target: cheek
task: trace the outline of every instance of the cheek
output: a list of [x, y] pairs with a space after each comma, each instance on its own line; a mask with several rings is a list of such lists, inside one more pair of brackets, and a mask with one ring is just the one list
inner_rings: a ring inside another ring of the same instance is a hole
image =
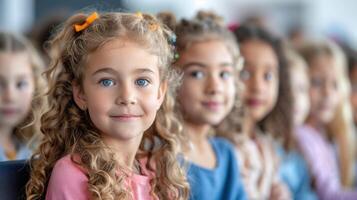
[[227, 100], [231, 102], [234, 102], [236, 94], [236, 86], [234, 81], [233, 80], [228, 82], [227, 83], [224, 88], [225, 88], [224, 91], [225, 92], [228, 99]]
[[277, 87], [279, 87], [278, 83], [279, 85], [278, 81], [273, 81], [272, 83], [268, 84], [267, 83], [267, 87], [268, 87], [270, 88], [266, 88], [267, 93], [266, 97], [271, 104], [274, 104], [272, 106], [276, 103], [278, 96], [279, 88]]
[[142, 99], [145, 101], [142, 101], [143, 109], [144, 109], [149, 112], [155, 112], [159, 109], [161, 105], [159, 100], [157, 96], [150, 95], [152, 96], [147, 96], [147, 97]]
[[30, 84], [28, 88], [26, 90], [22, 91], [18, 97], [19, 99], [19, 103], [20, 101], [25, 111], [28, 112], [30, 110], [32, 101], [33, 101], [34, 89], [34, 85], [32, 84]]
[[158, 86], [156, 87], [150, 88], [147, 90], [141, 92], [140, 94], [139, 92], [137, 93], [141, 95], [138, 97], [141, 102], [143, 109], [149, 112], [156, 112], [160, 107], [162, 102], [160, 101], [159, 96], [159, 88]]
[[332, 100], [333, 102], [333, 106], [336, 107], [337, 107], [337, 106], [341, 101], [343, 98], [342, 99], [342, 94], [340, 92], [336, 92], [330, 95], [332, 96], [330, 98], [334, 99]]
[[351, 102], [353, 107], [356, 108], [357, 108], [357, 93], [353, 93], [351, 96]]
[[202, 90], [200, 84], [200, 82], [196, 81], [184, 80], [182, 84], [179, 89], [178, 94], [178, 98], [181, 103], [188, 102], [193, 101], [191, 100], [197, 99], [198, 95], [201, 94]]
[[319, 100], [320, 102], [321, 93], [320, 95], [320, 90], [316, 88], [311, 87], [311, 89], [309, 91], [310, 102], [311, 106], [313, 106], [317, 104], [318, 104]]
[[25, 114], [26, 114], [31, 110], [31, 106], [33, 98], [33, 94], [31, 93], [30, 93], [23, 95], [21, 98], [22, 106], [24, 113]]
[[299, 102], [297, 106], [298, 106], [297, 109], [301, 109], [303, 115], [306, 115], [310, 108], [310, 102], [308, 96], [309, 95], [303, 94], [299, 94], [301, 95], [297, 97], [297, 101]]
[[106, 91], [95, 89], [90, 89], [92, 90], [87, 90], [85, 97], [86, 98], [88, 110], [92, 113], [106, 113], [111, 105], [114, 104], [115, 100], [115, 96], [110, 91]]

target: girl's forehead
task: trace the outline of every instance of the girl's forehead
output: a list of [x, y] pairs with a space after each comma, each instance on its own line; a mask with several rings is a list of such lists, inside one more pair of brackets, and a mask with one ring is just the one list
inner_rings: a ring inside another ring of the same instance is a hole
[[184, 50], [181, 50], [179, 53], [180, 56], [178, 61], [179, 63], [196, 61], [204, 63], [232, 63], [234, 62], [232, 53], [229, 50], [226, 44], [223, 42], [219, 40], [209, 40], [211, 41], [196, 42], [189, 46]]
[[4, 52], [0, 52], [0, 66], [2, 71], [20, 71], [31, 71], [31, 64], [30, 59], [27, 53], [23, 52], [13, 53]]
[[29, 62], [29, 56], [25, 51], [13, 52], [9, 52], [1, 51], [0, 49], [0, 63], [4, 62], [8, 62], [15, 59], [18, 59], [22, 61], [26, 61]]
[[100, 49], [88, 55], [86, 62], [87, 69], [91, 72], [99, 70], [101, 68], [110, 68], [116, 71], [130, 71], [134, 70], [138, 68], [144, 68], [149, 69], [153, 71], [158, 71], [159, 64], [159, 60], [158, 56], [151, 53], [146, 49], [135, 43], [136, 42], [117, 40], [112, 41], [112, 42], [105, 45]]

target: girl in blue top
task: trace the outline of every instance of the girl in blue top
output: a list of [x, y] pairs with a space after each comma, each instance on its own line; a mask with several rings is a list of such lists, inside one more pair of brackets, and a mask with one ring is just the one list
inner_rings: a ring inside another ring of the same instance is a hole
[[245, 193], [240, 178], [238, 166], [233, 147], [225, 139], [214, 137], [211, 132], [214, 126], [218, 124], [223, 120], [236, 104], [235, 99], [236, 94], [237, 96], [236, 77], [240, 60], [238, 48], [233, 35], [223, 26], [222, 19], [211, 13], [199, 12], [195, 18], [191, 20], [182, 20], [176, 24], [176, 21], [171, 14], [163, 13], [158, 15], [176, 32], [177, 38], [176, 46], [179, 56], [175, 64], [176, 68], [183, 73], [183, 82], [179, 89], [177, 98], [179, 103], [178, 109], [182, 116], [184, 132], [187, 138], [182, 147], [184, 157], [188, 164], [188, 177], [191, 193], [190, 198], [197, 200], [205, 199], [216, 200], [233, 200], [246, 199]]
[[[278, 153], [280, 157], [281, 161], [279, 169], [279, 173], [282, 179], [288, 186], [292, 195], [293, 199], [300, 200], [298, 199], [313, 200], [317, 199], [316, 193], [312, 189], [311, 178], [307, 164], [297, 146], [297, 144], [293, 146], [294, 148], [287, 149], [282, 147], [282, 145], [277, 144]], [[293, 127], [296, 129], [302, 126], [310, 110], [309, 90], [310, 86], [307, 68], [307, 64], [300, 55], [288, 47], [286, 50], [287, 65], [290, 77], [291, 89], [293, 100]], [[295, 129], [293, 137], [296, 144], [297, 140], [296, 136], [297, 132]]]

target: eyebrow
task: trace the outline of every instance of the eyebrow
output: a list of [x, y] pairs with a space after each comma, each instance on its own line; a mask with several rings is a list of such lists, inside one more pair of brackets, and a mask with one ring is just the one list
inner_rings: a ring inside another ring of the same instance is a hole
[[100, 73], [107, 73], [112, 74], [113, 73], [117, 74], [117, 72], [111, 68], [102, 68], [92, 73], [92, 77], [93, 76]]
[[233, 67], [234, 65], [234, 63], [224, 62], [225, 63], [220, 63], [220, 67]]
[[184, 69], [187, 68], [191, 66], [205, 67], [207, 66], [203, 63], [199, 62], [189, 62], [185, 64], [181, 67]]
[[[32, 75], [26, 74], [18, 74], [14, 77], [16, 80], [23, 79], [32, 78]], [[0, 79], [4, 80], [8, 80], [10, 78], [7, 76], [0, 75]]]
[[152, 70], [148, 68], [137, 68], [139, 69], [135, 69], [135, 73], [149, 73], [154, 74], [156, 73]]
[[[98, 70], [93, 73], [92, 72], [92, 76], [93, 76], [99, 73], [106, 73], [113, 74], [117, 74], [119, 73], [115, 70], [111, 68], [107, 67], [106, 68], [102, 68]], [[139, 69], [135, 69], [134, 72], [135, 73], [149, 73], [154, 74], [154, 71], [150, 69], [146, 68], [137, 68]]]
[[[183, 69], [184, 69], [188, 67], [193, 66], [204, 67], [202, 68], [207, 67], [207, 65], [203, 63], [199, 62], [190, 62], [188, 63], [187, 63], [183, 65]], [[233, 63], [225, 62], [221, 63], [218, 65], [221, 67], [232, 67], [233, 65]]]

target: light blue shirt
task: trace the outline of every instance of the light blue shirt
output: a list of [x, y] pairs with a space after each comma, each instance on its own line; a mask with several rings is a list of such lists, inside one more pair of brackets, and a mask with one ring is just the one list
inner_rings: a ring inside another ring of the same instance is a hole
[[[20, 145], [19, 149], [17, 151], [16, 160], [18, 160], [29, 159], [31, 156], [32, 155], [32, 151], [25, 145]], [[0, 161], [8, 161], [8, 158], [7, 158], [4, 150], [2, 146], [0, 146]]]
[[286, 152], [281, 146], [276, 144], [277, 152], [281, 160], [279, 170], [279, 174], [282, 180], [286, 183], [289, 188], [294, 200], [316, 200], [317, 198], [316, 193], [312, 189], [311, 184], [311, 180], [306, 161], [304, 159], [300, 153], [296, 151], [292, 150], [290, 152]]
[[243, 200], [247, 199], [246, 194], [244, 190], [238, 167], [238, 162], [234, 150], [234, 148], [229, 142], [222, 138], [213, 137], [209, 140], [211, 144], [216, 155], [216, 168], [212, 169], [205, 168], [197, 165], [193, 163], [189, 163], [188, 170], [188, 179], [190, 184], [191, 190], [190, 200]]

